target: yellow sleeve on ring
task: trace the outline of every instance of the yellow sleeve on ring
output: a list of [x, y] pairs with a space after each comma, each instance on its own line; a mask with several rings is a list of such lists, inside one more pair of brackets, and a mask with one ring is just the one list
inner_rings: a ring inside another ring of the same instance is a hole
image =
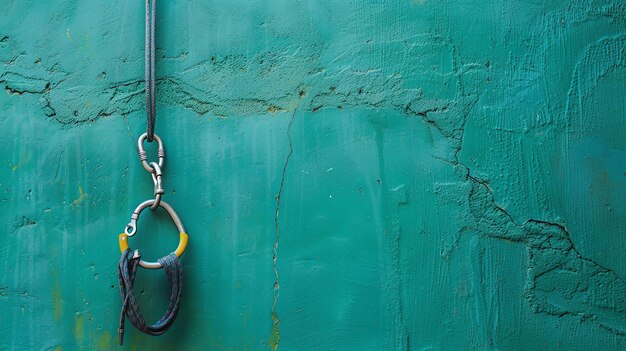
[[124, 233], [123, 233], [119, 235], [119, 244], [120, 250], [123, 254], [129, 247], [128, 242], [128, 235]]
[[[180, 238], [178, 246], [174, 252], [177, 257], [181, 257], [185, 250], [187, 246], [188, 242], [188, 234], [180, 231]], [[119, 235], [119, 246], [122, 253], [126, 251], [129, 247], [128, 242], [128, 235], [124, 233]]]
[[179, 244], [177, 248], [174, 252], [174, 253], [177, 257], [181, 257], [185, 250], [188, 242], [188, 234], [183, 232], [180, 232], [180, 239]]

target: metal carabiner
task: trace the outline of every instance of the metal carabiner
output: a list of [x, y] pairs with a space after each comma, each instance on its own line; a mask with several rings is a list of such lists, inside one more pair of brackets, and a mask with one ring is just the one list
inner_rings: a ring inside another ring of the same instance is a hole
[[154, 162], [150, 162], [149, 165], [153, 168], [154, 172], [151, 175], [153, 180], [154, 186], [154, 190], [155, 200], [154, 205], [153, 203], [149, 209], [154, 210], [159, 207], [161, 200], [162, 195], [165, 193], [164, 189], [162, 185], [162, 173], [161, 168], [158, 164]]
[[[155, 173], [155, 169], [148, 163], [147, 159], [147, 155], [143, 145], [143, 141], [147, 139], [147, 133], [144, 133], [139, 137], [138, 142], [138, 152], [140, 160], [145, 170], [151, 173]], [[158, 154], [158, 163], [159, 167], [163, 168], [165, 156], [164, 146], [161, 139], [158, 135], [154, 134], [154, 138], [158, 144], [157, 156]]]
[[[143, 202], [135, 209], [131, 217], [131, 220], [126, 227], [124, 233], [119, 235], [119, 245], [122, 253], [126, 251], [129, 247], [128, 242], [128, 238], [134, 235], [137, 229], [137, 221], [140, 213], [146, 208], [154, 204], [156, 200], [154, 198]], [[179, 232], [180, 237], [178, 246], [173, 253], [179, 258], [185, 251], [188, 241], [188, 236], [182, 223], [177, 214], [171, 206], [162, 200], [158, 205], [165, 209], [171, 217]], [[140, 260], [139, 265], [148, 269], [156, 269], [163, 268], [159, 262], [148, 262]]]

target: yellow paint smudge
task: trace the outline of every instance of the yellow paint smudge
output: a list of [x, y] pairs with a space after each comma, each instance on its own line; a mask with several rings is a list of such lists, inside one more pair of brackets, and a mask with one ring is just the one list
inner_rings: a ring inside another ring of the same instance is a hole
[[55, 282], [51, 289], [51, 292], [53, 304], [53, 315], [55, 320], [60, 320], [62, 314], [63, 304], [61, 289], [59, 280], [58, 273], [55, 273], [53, 278]]
[[70, 205], [71, 206], [76, 206], [82, 203], [85, 199], [89, 198], [89, 195], [85, 193], [84, 192], [82, 186], [79, 186], [78, 191], [79, 189], [79, 197], [73, 201]]
[[[139, 351], [138, 345], [141, 343], [140, 337], [139, 333], [134, 333], [132, 338], [131, 347], [131, 351]], [[125, 334], [125, 338], [126, 340], [126, 336]], [[125, 342], [126, 344], [126, 341]]]
[[84, 316], [81, 314], [76, 313], [75, 317], [74, 336], [76, 340], [82, 340], [84, 337]]
[[60, 346], [56, 346], [58, 347], [55, 347], [54, 351], [63, 351], [62, 347]]
[[242, 325], [245, 330], [246, 328], [247, 330], [250, 319], [250, 314], [249, 307], [246, 305], [245, 307], [244, 305], [241, 313], [242, 321]]
[[91, 34], [87, 33], [85, 35], [84, 46], [86, 50], [86, 51], [90, 51], [91, 48], [90, 35]]
[[8, 164], [12, 171], [15, 171], [21, 168], [32, 160], [32, 153], [28, 151], [23, 151], [25, 152], [22, 152], [19, 158], [15, 164], [11, 163], [13, 162], [8, 162]]
[[101, 350], [111, 350], [112, 348], [111, 341], [111, 336], [109, 332], [105, 331], [99, 337], [97, 343], [97, 348]]
[[11, 166], [11, 171], [15, 172], [17, 170], [23, 166], [23, 162], [21, 161], [15, 164], [9, 163], [10, 168]]

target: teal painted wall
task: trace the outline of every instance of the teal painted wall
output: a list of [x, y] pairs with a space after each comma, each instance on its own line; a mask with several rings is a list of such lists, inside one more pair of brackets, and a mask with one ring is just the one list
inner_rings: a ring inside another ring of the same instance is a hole
[[[626, 210], [626, 5], [621, 1], [333, 1], [160, 1], [158, 11], [158, 131], [166, 145], [165, 199], [177, 209], [190, 234], [190, 246], [183, 259], [185, 271], [184, 299], [176, 325], [163, 337], [150, 337], [128, 328], [125, 350], [626, 350]], [[0, 6], [0, 223], [6, 234], [0, 236], [0, 350], [114, 350], [120, 305], [116, 269], [119, 253], [116, 240], [137, 204], [152, 195], [152, 183], [136, 156], [136, 139], [143, 131], [143, 1], [3, 1]], [[163, 211], [142, 214], [139, 232], [130, 242], [152, 260], [174, 249], [178, 235]], [[149, 320], [163, 313], [166, 297], [163, 272], [140, 271], [137, 291]]]

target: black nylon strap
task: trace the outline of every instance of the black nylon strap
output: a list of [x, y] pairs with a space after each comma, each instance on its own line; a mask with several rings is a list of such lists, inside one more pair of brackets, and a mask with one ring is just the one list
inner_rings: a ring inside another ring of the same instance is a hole
[[118, 274], [122, 304], [119, 327], [118, 331], [120, 339], [120, 345], [123, 345], [123, 340], [125, 317], [127, 316], [132, 325], [142, 332], [151, 335], [160, 335], [166, 332], [171, 326], [176, 319], [181, 299], [183, 282], [183, 271], [179, 258], [173, 253], [158, 260], [165, 272], [170, 286], [170, 297], [168, 307], [166, 313], [154, 324], [148, 325], [141, 313], [133, 290], [135, 277], [140, 259], [140, 253], [136, 250], [127, 249], [122, 255], [119, 263]]
[[156, 115], [155, 94], [155, 34], [156, 12], [156, 0], [146, 0], [146, 12], [145, 35], [145, 83], [146, 105], [146, 110], [147, 120], [146, 124], [147, 130], [147, 139], [150, 143], [153, 139]]

